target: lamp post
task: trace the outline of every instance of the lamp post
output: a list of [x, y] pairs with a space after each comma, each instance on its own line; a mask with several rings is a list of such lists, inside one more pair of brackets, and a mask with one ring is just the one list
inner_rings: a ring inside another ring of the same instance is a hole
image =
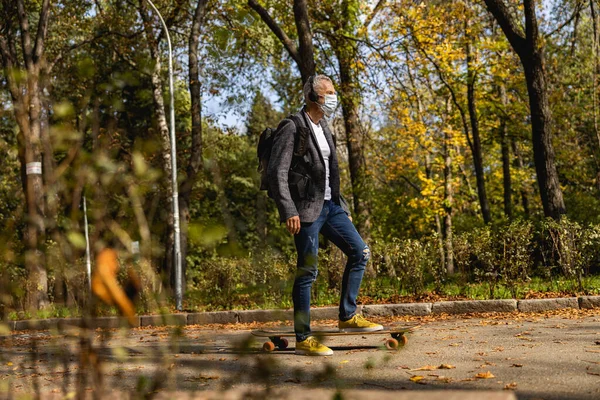
[[168, 28], [161, 14], [151, 0], [146, 0], [154, 10], [158, 16], [164, 28], [168, 45], [169, 61], [168, 65], [169, 75], [170, 107], [170, 134], [171, 148], [172, 174], [171, 179], [172, 183], [173, 217], [173, 221], [175, 240], [174, 247], [175, 283], [176, 310], [182, 311], [182, 270], [181, 255], [180, 232], [180, 224], [178, 198], [177, 171], [175, 128], [174, 88], [173, 74], [172, 47]]

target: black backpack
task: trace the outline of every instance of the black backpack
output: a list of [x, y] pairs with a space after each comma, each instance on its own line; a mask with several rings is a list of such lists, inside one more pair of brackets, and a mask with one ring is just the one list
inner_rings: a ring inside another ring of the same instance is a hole
[[[291, 115], [287, 118], [291, 120], [295, 126], [294, 153], [289, 173], [288, 181], [292, 198], [299, 199], [304, 199], [314, 197], [314, 189], [309, 171], [312, 166], [311, 160], [307, 152], [310, 132], [308, 128], [300, 123], [299, 118], [295, 115]], [[267, 173], [274, 138], [279, 133], [279, 129], [266, 128], [260, 135], [257, 148], [258, 166], [257, 170], [260, 174], [260, 190], [267, 190], [269, 197], [273, 197], [269, 188]]]

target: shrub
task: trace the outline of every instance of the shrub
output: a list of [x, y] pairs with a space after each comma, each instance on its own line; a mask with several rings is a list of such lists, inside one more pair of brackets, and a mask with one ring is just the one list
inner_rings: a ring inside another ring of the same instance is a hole
[[425, 274], [433, 271], [434, 266], [439, 265], [436, 255], [435, 250], [430, 241], [426, 240], [422, 241], [411, 239], [402, 240], [394, 238], [390, 244], [384, 244], [378, 243], [375, 254], [376, 268], [387, 270], [389, 276], [395, 278], [399, 292], [404, 289], [416, 295], [422, 293], [425, 287]]
[[564, 216], [558, 221], [547, 219], [542, 222], [540, 236], [541, 240], [540, 251], [543, 264], [548, 274], [552, 274], [553, 270], [557, 269], [567, 278], [576, 279], [579, 290], [583, 290], [583, 276], [589, 274], [592, 267], [597, 261], [597, 250], [600, 245], [600, 226], [591, 226], [586, 228]]
[[515, 221], [501, 228], [497, 235], [498, 250], [500, 251], [499, 258], [499, 272], [501, 277], [501, 281], [509, 288], [513, 297], [517, 298], [517, 288], [518, 284], [529, 280], [533, 265], [532, 252], [533, 226], [531, 222], [527, 221]]
[[461, 235], [456, 235], [453, 243], [455, 260], [455, 264], [459, 271], [477, 281], [488, 284], [490, 295], [493, 299], [498, 285], [503, 284], [510, 289], [513, 297], [518, 296], [516, 292], [518, 284], [529, 279], [533, 264], [531, 255], [532, 251], [533, 227], [530, 222], [518, 220], [494, 230], [489, 225]]

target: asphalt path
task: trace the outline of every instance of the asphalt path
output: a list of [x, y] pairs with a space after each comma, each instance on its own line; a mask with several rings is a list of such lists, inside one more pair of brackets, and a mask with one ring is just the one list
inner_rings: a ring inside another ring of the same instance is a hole
[[[330, 388], [368, 390], [513, 390], [519, 399], [564, 399], [585, 400], [600, 399], [600, 313], [596, 310], [566, 310], [539, 314], [516, 313], [491, 315], [380, 319], [380, 323], [388, 325], [420, 322], [422, 327], [410, 335], [408, 344], [399, 351], [386, 350], [383, 345], [387, 337], [383, 335], [340, 336], [327, 338], [326, 344], [335, 351], [331, 357], [294, 356], [294, 340], [287, 350], [264, 354], [261, 350], [263, 339], [253, 339], [248, 332], [253, 329], [276, 326], [272, 324], [190, 326], [179, 328], [152, 328], [104, 331], [83, 331], [75, 328], [60, 332], [52, 331], [17, 332], [0, 336], [0, 399], [38, 391], [63, 397], [73, 393], [109, 393], [114, 390], [145, 393], [175, 390], [192, 392], [209, 390], [286, 388], [294, 391], [306, 388]], [[319, 325], [331, 329], [335, 321], [324, 321]]]

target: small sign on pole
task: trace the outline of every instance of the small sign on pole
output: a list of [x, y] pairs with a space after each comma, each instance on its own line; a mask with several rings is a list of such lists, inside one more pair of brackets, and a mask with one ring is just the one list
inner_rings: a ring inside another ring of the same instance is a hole
[[26, 164], [26, 175], [41, 175], [42, 173], [42, 163], [40, 162], [31, 162]]

